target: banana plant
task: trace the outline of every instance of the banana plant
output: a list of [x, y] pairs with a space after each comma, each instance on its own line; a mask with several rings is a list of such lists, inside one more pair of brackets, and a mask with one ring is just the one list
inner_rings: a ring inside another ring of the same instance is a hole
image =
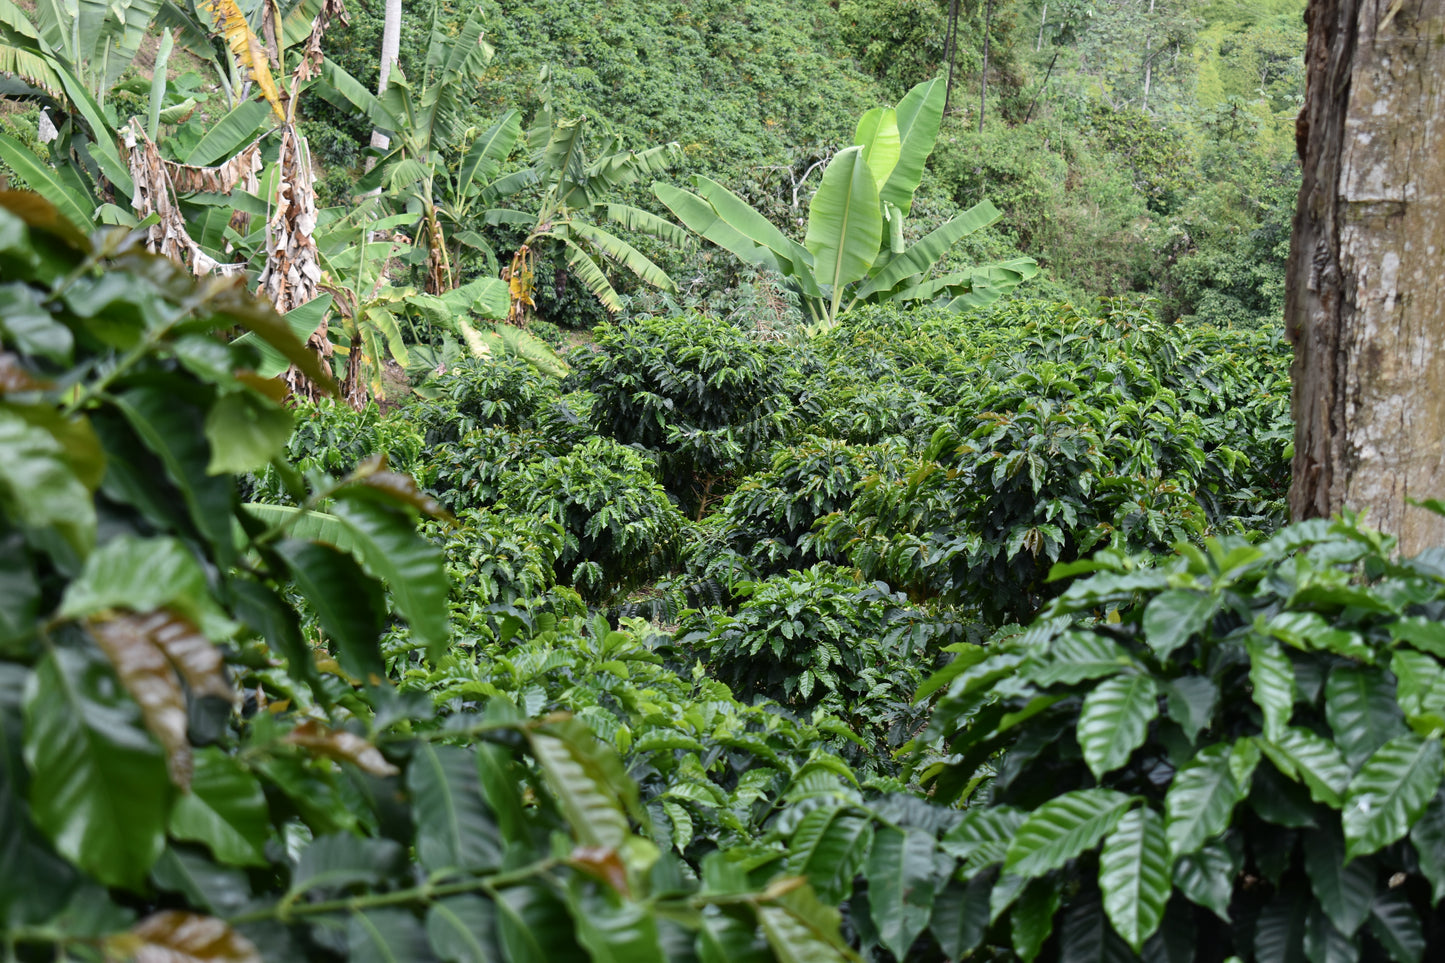
[[[422, 75], [416, 79], [407, 78], [398, 66], [393, 66], [385, 93], [380, 98], [328, 58], [323, 65], [318, 94], [343, 110], [359, 109], [377, 129], [389, 135], [391, 150], [357, 187], [362, 192], [384, 187], [389, 196], [416, 210], [422, 225], [416, 233], [428, 252], [428, 292], [438, 294], [455, 286], [455, 277], [443, 220], [443, 185], [462, 176], [449, 174], [448, 159], [462, 147], [472, 130], [466, 125], [470, 96], [494, 52], [484, 40], [481, 16], [474, 12], [453, 37], [435, 14]], [[496, 131], [471, 142], [481, 155], [467, 154], [474, 176], [479, 166], [484, 174], [506, 158], [520, 128], [520, 121], [505, 115]]]
[[500, 179], [484, 191], [484, 199], [497, 198], [533, 183], [542, 189], [535, 211], [491, 207], [482, 217], [489, 224], [511, 224], [528, 228], [528, 234], [515, 253], [507, 273], [513, 303], [507, 320], [523, 325], [533, 304], [531, 262], [538, 251], [550, 246], [562, 254], [570, 270], [610, 313], [618, 313], [623, 305], [607, 276], [606, 263], [615, 261], [645, 283], [669, 293], [677, 289], [669, 276], [636, 248], [601, 225], [605, 222], [627, 231], [647, 234], [683, 247], [690, 241], [686, 231], [669, 221], [645, 210], [608, 199], [619, 189], [637, 182], [641, 177], [664, 172], [684, 156], [675, 142], [639, 151], [626, 150], [617, 136], [605, 139], [589, 159], [587, 117], [558, 119], [552, 102], [550, 69], [544, 67], [541, 74], [542, 105], [525, 137], [533, 159], [530, 171]]
[[785, 235], [733, 192], [705, 176], [694, 175], [695, 194], [664, 183], [653, 184], [654, 193], [691, 231], [745, 261], [779, 273], [789, 280], [816, 332], [833, 327], [844, 313], [860, 303], [927, 300], [959, 311], [986, 305], [1038, 272], [1032, 258], [1020, 258], [928, 279], [929, 272], [960, 239], [997, 221], [1002, 214], [985, 200], [907, 246], [903, 228], [941, 124], [945, 95], [944, 81], [937, 78], [914, 87], [895, 108], [879, 107], [864, 113], [857, 126], [853, 145], [837, 153], [825, 169], [821, 183], [810, 204], [807, 231], [801, 244]]

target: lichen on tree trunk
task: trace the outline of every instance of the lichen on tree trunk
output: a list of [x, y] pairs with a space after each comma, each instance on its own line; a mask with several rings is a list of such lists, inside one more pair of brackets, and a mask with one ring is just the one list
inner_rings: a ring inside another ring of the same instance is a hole
[[1293, 372], [1296, 433], [1290, 506], [1292, 518], [1328, 517], [1344, 508], [1367, 509], [1370, 524], [1399, 536], [1403, 553], [1445, 543], [1445, 519], [1408, 503], [1407, 499], [1445, 498], [1445, 0], [1312, 0], [1308, 13], [1307, 92], [1297, 131], [1304, 172], [1288, 269], [1286, 328], [1295, 348]]

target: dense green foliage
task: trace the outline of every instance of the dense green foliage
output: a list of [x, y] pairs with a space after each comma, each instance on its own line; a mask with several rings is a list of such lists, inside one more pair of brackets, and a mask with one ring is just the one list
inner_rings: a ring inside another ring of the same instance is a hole
[[[1301, 0], [960, 3], [952, 91], [945, 90], [949, 0], [637, 0], [407, 5], [398, 72], [375, 96], [382, 7], [339, 11], [317, 1], [239, 7], [226, 42], [209, 34], [219, 15], [191, 2], [22, 7], [0, 0], [0, 175], [36, 189], [77, 225], [120, 225], [87, 241], [34, 196], [6, 196], [0, 226], [0, 936], [6, 960], [862, 961], [1421, 962], [1444, 953], [1445, 568], [1438, 549], [1409, 560], [1353, 517], [1285, 526], [1291, 434], [1282, 270], [1299, 172], [1291, 154], [1302, 73]], [[283, 320], [245, 293], [293, 306], [277, 279], [309, 289]]]

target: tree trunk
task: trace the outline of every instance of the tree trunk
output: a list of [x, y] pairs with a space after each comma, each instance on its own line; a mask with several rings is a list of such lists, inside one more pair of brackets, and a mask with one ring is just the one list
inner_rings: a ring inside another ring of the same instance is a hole
[[978, 133], [982, 134], [984, 126], [984, 117], [986, 105], [987, 76], [989, 61], [992, 6], [992, 0], [987, 0], [982, 61], [980, 99], [980, 112], [978, 122]]
[[[402, 9], [401, 0], [385, 0], [381, 57], [379, 66], [378, 97], [385, 93], [388, 83], [391, 68], [398, 58]], [[384, 152], [389, 148], [389, 137], [379, 131], [374, 130], [371, 136], [371, 147]]]
[[1445, 498], [1445, 39], [1445, 0], [1310, 0], [1306, 95], [1296, 131], [1304, 167], [1288, 269], [1286, 323], [1294, 347], [1293, 402], [1296, 430], [1290, 507], [1293, 518], [1327, 517], [1345, 508], [1366, 509], [1370, 524], [1399, 536], [1404, 554], [1445, 543], [1445, 519], [1406, 503], [1408, 499]]

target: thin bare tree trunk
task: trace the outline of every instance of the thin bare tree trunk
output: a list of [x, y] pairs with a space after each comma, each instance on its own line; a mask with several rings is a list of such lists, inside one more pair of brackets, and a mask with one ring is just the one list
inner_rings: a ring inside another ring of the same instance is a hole
[[982, 60], [980, 99], [980, 111], [978, 123], [978, 134], [983, 132], [987, 85], [987, 76], [989, 60], [992, 7], [992, 0], [988, 0], [986, 8], [986, 14]]
[[1407, 499], [1445, 498], [1445, 40], [1445, 0], [1312, 0], [1308, 11], [1307, 96], [1297, 127], [1304, 177], [1296, 214], [1288, 272], [1286, 324], [1295, 349], [1293, 372], [1296, 436], [1290, 504], [1293, 518], [1328, 517], [1344, 508], [1367, 509], [1370, 523], [1399, 536], [1405, 554], [1445, 542], [1445, 519], [1408, 504]]
[[[386, 0], [385, 5], [381, 55], [379, 69], [377, 96], [383, 95], [386, 91], [392, 66], [398, 60], [402, 9], [401, 0]], [[377, 130], [373, 130], [371, 137], [371, 147], [384, 152], [389, 148], [389, 137]]]
[[1047, 17], [1047, 12], [1048, 4], [1045, 2], [1042, 6], [1041, 17], [1036, 45], [1036, 52], [1041, 50]]

